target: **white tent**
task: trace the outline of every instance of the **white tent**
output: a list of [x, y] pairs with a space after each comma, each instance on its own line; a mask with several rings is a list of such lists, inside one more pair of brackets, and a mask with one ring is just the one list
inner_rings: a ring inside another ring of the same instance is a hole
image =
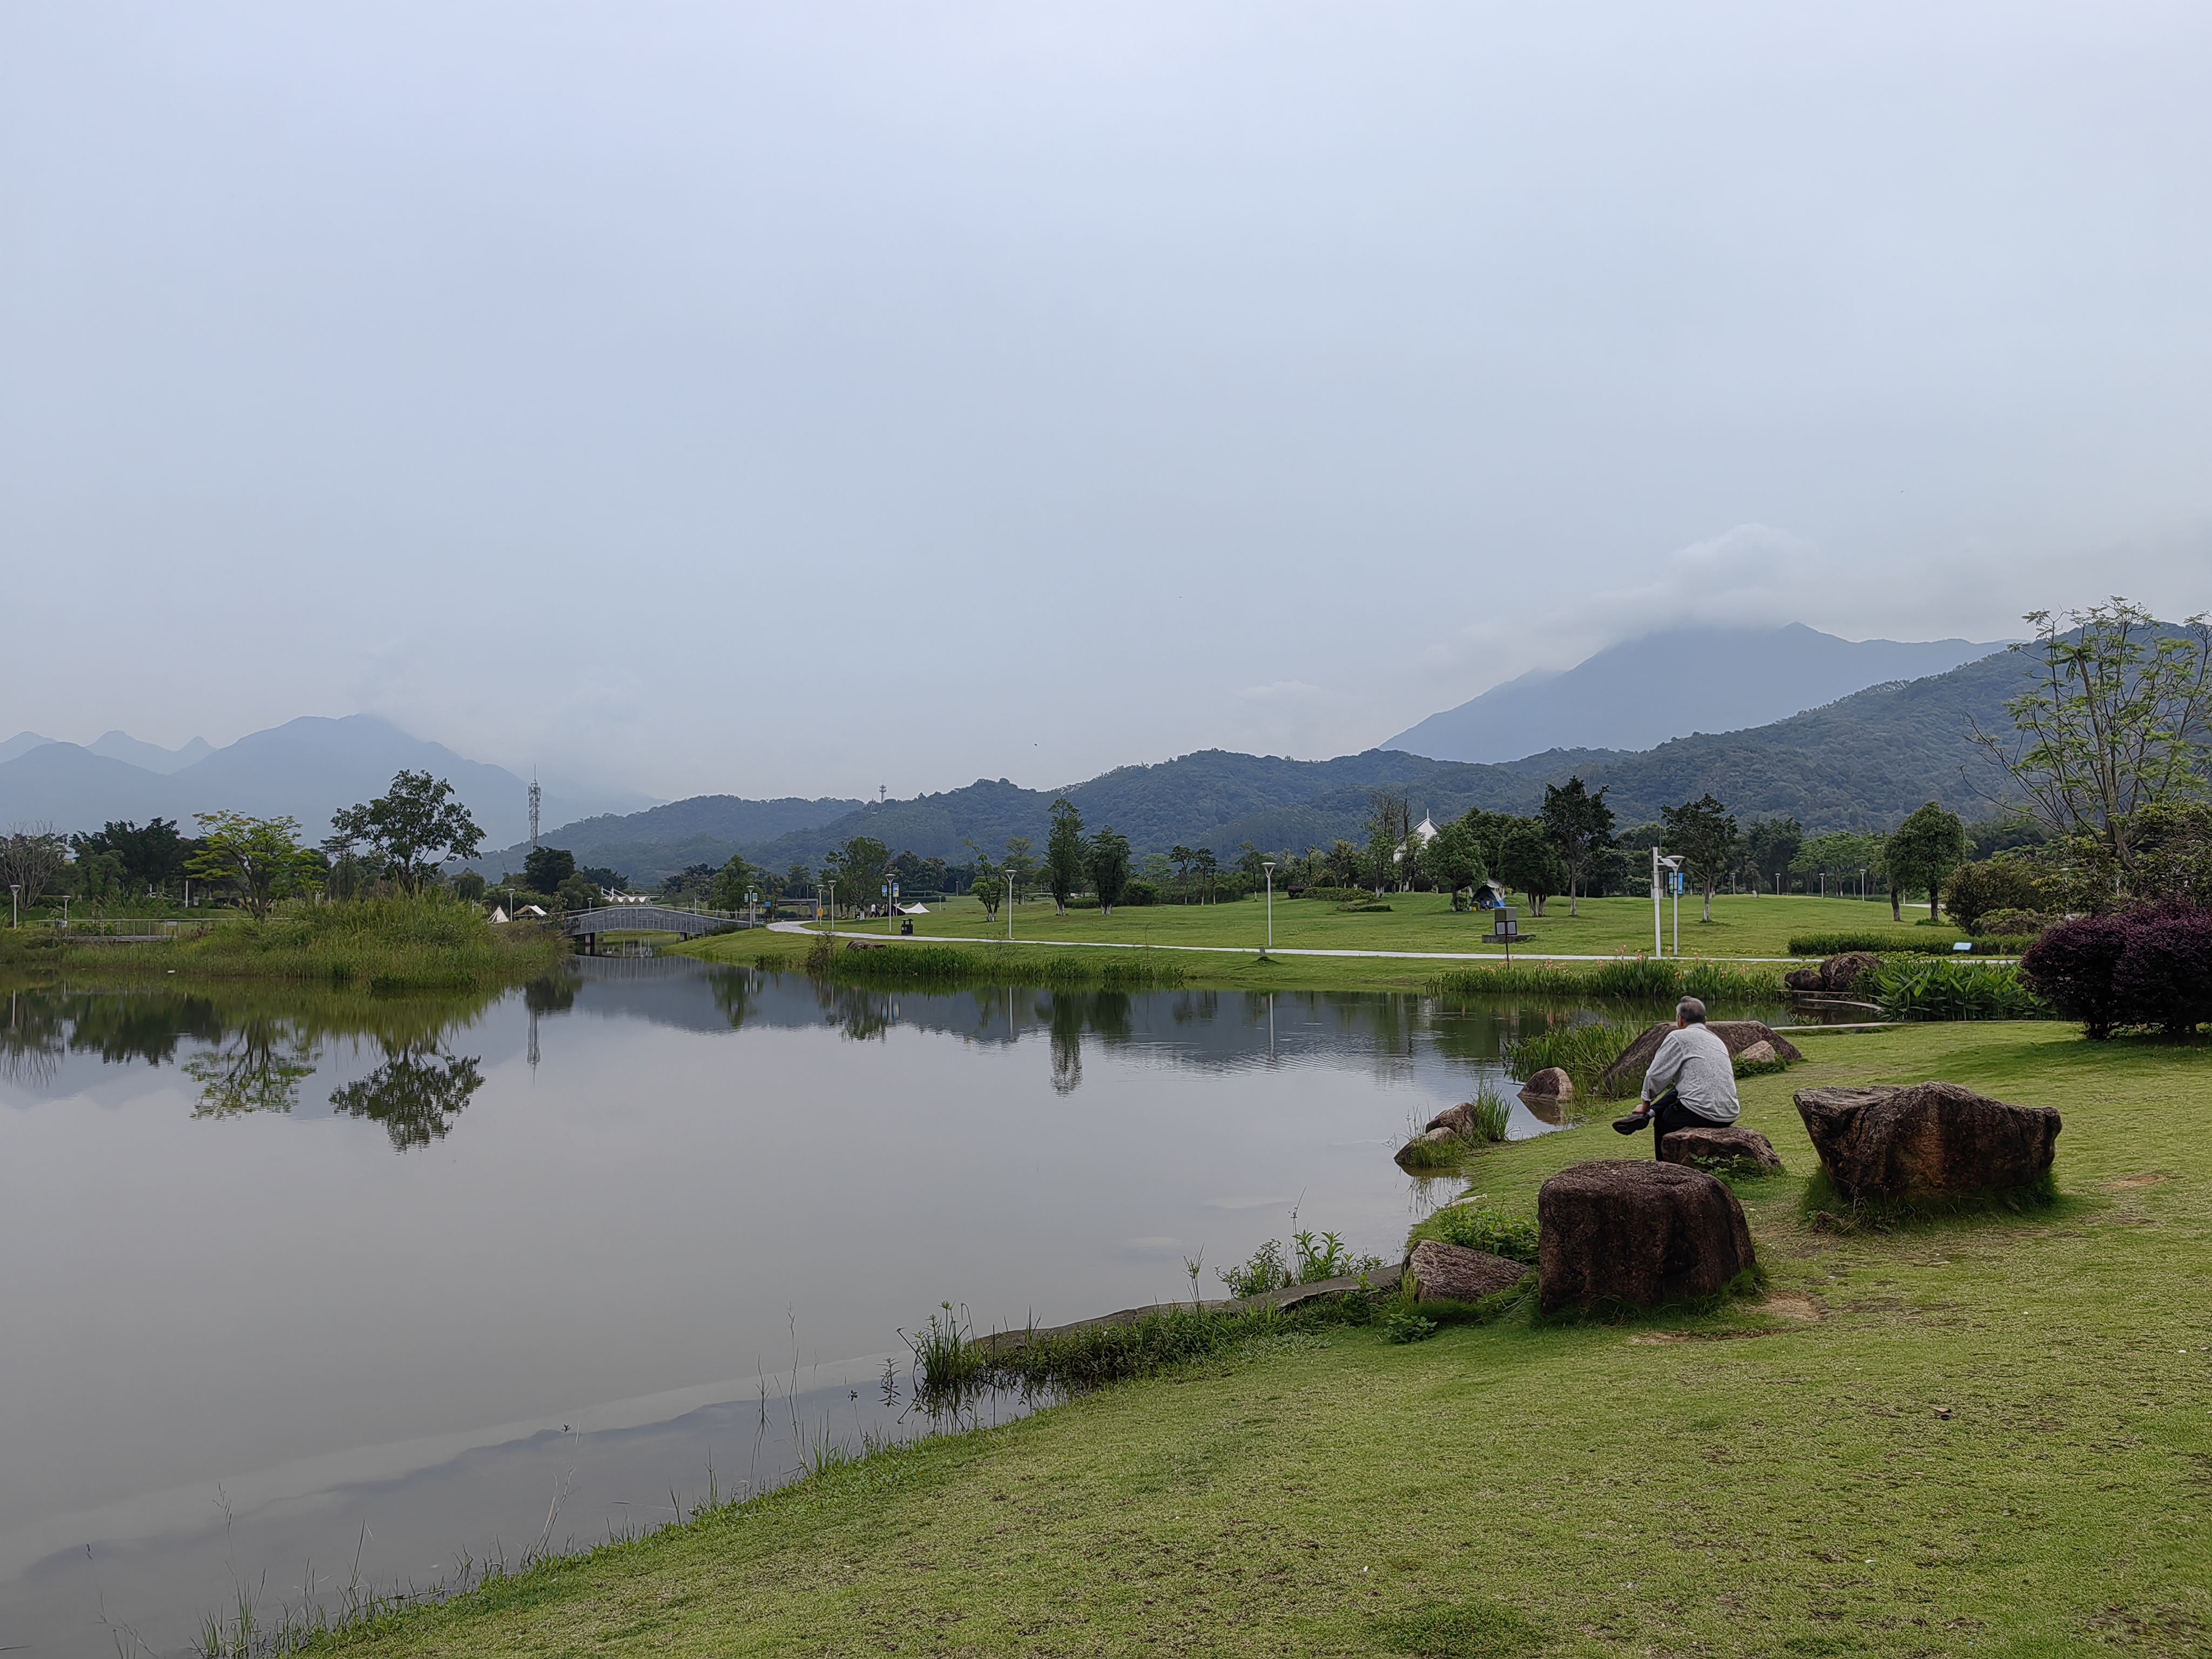
[[917, 915], [929, 914], [926, 907], [919, 902], [897, 905], [900, 914], [908, 915]]

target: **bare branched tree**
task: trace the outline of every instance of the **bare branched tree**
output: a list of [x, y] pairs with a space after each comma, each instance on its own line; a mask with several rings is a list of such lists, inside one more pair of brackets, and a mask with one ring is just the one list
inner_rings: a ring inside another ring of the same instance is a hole
[[69, 861], [68, 843], [52, 823], [25, 824], [18, 823], [0, 841], [0, 884], [20, 890], [19, 900], [25, 911], [34, 906]]

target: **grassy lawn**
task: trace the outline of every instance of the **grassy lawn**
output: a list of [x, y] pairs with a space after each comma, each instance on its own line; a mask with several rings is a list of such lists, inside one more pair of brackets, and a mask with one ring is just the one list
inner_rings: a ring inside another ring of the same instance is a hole
[[[2081, 1041], [2069, 1027], [2021, 1023], [1810, 1036], [1807, 1066], [1745, 1083], [1746, 1121], [1773, 1139], [1790, 1173], [1742, 1189], [1772, 1286], [1764, 1306], [1623, 1326], [1457, 1328], [1402, 1347], [1365, 1328], [1295, 1338], [1181, 1376], [1111, 1389], [1007, 1427], [883, 1454], [639, 1542], [608, 1548], [346, 1638], [345, 1649], [381, 1655], [1330, 1653], [1431, 1655], [2205, 1653], [2212, 1632], [2212, 1299], [2202, 1267], [2212, 1221], [2212, 1057], [2203, 1047]], [[2063, 1111], [2058, 1206], [1876, 1233], [1814, 1232], [1798, 1205], [1811, 1154], [1788, 1097], [1805, 1085], [1936, 1077]], [[1532, 1209], [1536, 1185], [1564, 1164], [1634, 1152], [1601, 1124], [1490, 1152], [1474, 1184], [1498, 1205]]]
[[[1454, 915], [1443, 894], [1389, 895], [1389, 913], [1346, 912], [1327, 902], [1276, 900], [1273, 935], [1278, 949], [1503, 952], [1484, 941], [1490, 919], [1482, 913]], [[1696, 957], [1782, 957], [1791, 933], [1874, 930], [1923, 943], [1939, 930], [1916, 927], [1911, 908], [1903, 925], [1892, 922], [1887, 904], [1819, 898], [1721, 896], [1715, 898], [1713, 922], [1700, 922], [1701, 906], [1684, 898], [1680, 939], [1683, 955]], [[1024, 904], [1014, 910], [1015, 939], [1260, 948], [1267, 923], [1262, 902], [1247, 900], [1210, 906], [1124, 907], [1109, 917], [1091, 909], [1056, 915], [1048, 901]], [[1651, 908], [1648, 898], [1583, 900], [1579, 917], [1569, 917], [1565, 898], [1552, 902], [1543, 919], [1521, 915], [1528, 940], [1514, 954], [1617, 955], [1652, 951]], [[1006, 938], [1006, 911], [988, 925], [980, 903], [963, 896], [915, 921], [916, 935], [943, 939]], [[1963, 936], [1948, 925], [1939, 931], [1943, 941]], [[871, 931], [869, 924], [846, 922], [840, 928]], [[1674, 948], [1670, 915], [1666, 949]]]

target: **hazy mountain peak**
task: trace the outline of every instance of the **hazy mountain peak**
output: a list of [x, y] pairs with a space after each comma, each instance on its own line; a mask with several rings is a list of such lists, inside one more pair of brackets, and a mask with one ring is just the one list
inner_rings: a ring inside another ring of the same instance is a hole
[[55, 740], [26, 729], [0, 744], [0, 764], [3, 764], [33, 749], [51, 744]]
[[118, 729], [109, 731], [87, 747], [88, 752], [124, 762], [166, 776], [215, 753], [214, 748], [203, 737], [196, 737], [176, 750], [165, 749], [155, 744], [137, 739]]
[[1608, 647], [1565, 672], [1523, 675], [1401, 732], [1383, 745], [1437, 759], [1483, 763], [1503, 762], [1557, 749], [1646, 750], [1691, 733], [1738, 731], [1779, 720], [1875, 684], [1938, 674], [2001, 649], [2003, 642], [1846, 641], [1796, 623], [1772, 628], [1694, 626], [1668, 629]]

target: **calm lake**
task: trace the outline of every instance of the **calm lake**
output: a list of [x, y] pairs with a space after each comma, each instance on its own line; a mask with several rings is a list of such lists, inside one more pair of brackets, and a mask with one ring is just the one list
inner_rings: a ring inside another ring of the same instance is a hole
[[[1191, 1292], [1185, 1261], [1203, 1253], [1202, 1283], [1298, 1222], [1395, 1261], [1410, 1222], [1462, 1186], [1410, 1181], [1390, 1158], [1412, 1124], [1496, 1081], [1500, 1040], [1554, 1007], [1456, 1007], [1386, 994], [987, 991], [933, 996], [823, 989], [802, 978], [665, 959], [586, 962], [559, 983], [487, 998], [373, 1000], [254, 988], [189, 992], [41, 991], [6, 995], [0, 1108], [0, 1649], [62, 1655], [190, 1651], [206, 1615], [234, 1613], [241, 1585], [269, 1618], [306, 1596], [441, 1582], [475, 1563], [664, 1523], [679, 1504], [787, 1478], [823, 1439], [911, 1431], [902, 1339], [950, 1301], [978, 1328], [1068, 1320]], [[1516, 1105], [1516, 1136], [1546, 1127]]]

